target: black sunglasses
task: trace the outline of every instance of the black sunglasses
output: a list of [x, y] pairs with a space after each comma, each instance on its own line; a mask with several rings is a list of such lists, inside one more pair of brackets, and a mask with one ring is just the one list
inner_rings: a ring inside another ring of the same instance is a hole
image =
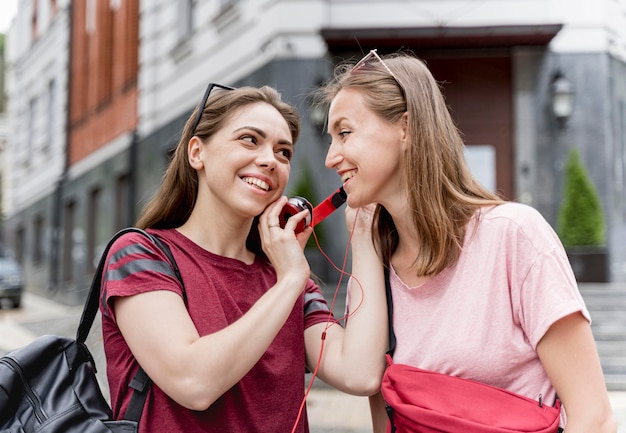
[[210, 94], [215, 87], [225, 90], [235, 90], [234, 87], [227, 86], [215, 83], [209, 83], [206, 89], [201, 103], [198, 107], [195, 119], [193, 124], [191, 136], [195, 135], [196, 130], [201, 119], [201, 117]]

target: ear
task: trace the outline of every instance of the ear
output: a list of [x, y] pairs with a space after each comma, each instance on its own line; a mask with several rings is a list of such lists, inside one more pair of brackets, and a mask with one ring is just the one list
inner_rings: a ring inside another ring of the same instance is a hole
[[196, 170], [200, 170], [204, 168], [202, 158], [202, 154], [204, 150], [204, 143], [196, 136], [192, 136], [188, 143], [188, 161], [191, 167]]
[[405, 150], [408, 145], [409, 141], [408, 128], [408, 112], [404, 112], [400, 119], [398, 121], [399, 130], [400, 134], [400, 139], [402, 144], [402, 148]]

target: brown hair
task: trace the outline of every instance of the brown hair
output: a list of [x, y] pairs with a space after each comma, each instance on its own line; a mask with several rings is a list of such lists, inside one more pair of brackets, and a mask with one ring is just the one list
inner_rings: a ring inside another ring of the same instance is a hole
[[[341, 89], [350, 88], [361, 92], [369, 109], [388, 121], [397, 121], [406, 112], [408, 116], [408, 133], [410, 144], [404, 158], [403, 173], [409, 195], [409, 207], [420, 242], [420, 249], [415, 261], [418, 275], [435, 275], [456, 262], [461, 252], [468, 221], [479, 207], [503, 203], [499, 197], [479, 184], [471, 174], [464, 157], [464, 142], [450, 114], [438, 84], [424, 63], [412, 54], [402, 52], [382, 57], [386, 65], [393, 73], [393, 77], [379, 61], [373, 60], [353, 71], [352, 64], [341, 64], [335, 70], [335, 78], [325, 85], [320, 94], [321, 102], [329, 104]], [[399, 240], [392, 218], [383, 206], [378, 205], [375, 216], [374, 237], [384, 263], [388, 264]]]
[[[188, 219], [196, 202], [198, 191], [198, 174], [188, 163], [188, 143], [192, 136], [192, 127], [198, 108], [196, 108], [187, 120], [180, 139], [175, 149], [173, 157], [165, 173], [159, 189], [155, 196], [147, 203], [137, 221], [136, 226], [142, 228], [166, 229], [179, 227]], [[232, 90], [215, 89], [210, 96], [203, 110], [201, 118], [194, 135], [204, 140], [217, 132], [230, 118], [236, 111], [248, 105], [259, 102], [263, 102], [271, 105], [281, 114], [287, 123], [291, 134], [292, 142], [295, 143], [299, 135], [299, 118], [295, 108], [281, 100], [281, 95], [274, 89], [266, 85], [260, 88], [244, 87]], [[249, 238], [257, 236], [256, 220]]]

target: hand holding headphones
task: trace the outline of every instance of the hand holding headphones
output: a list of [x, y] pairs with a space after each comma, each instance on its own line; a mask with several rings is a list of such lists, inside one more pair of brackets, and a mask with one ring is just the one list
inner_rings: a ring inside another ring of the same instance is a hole
[[284, 228], [289, 218], [294, 215], [304, 210], [309, 210], [309, 215], [296, 226], [295, 233], [299, 233], [309, 226], [313, 227], [330, 215], [335, 210], [348, 200], [342, 185], [321, 203], [317, 207], [313, 208], [310, 202], [305, 198], [298, 196], [293, 197], [289, 199], [287, 205], [284, 206], [279, 217], [280, 228]]

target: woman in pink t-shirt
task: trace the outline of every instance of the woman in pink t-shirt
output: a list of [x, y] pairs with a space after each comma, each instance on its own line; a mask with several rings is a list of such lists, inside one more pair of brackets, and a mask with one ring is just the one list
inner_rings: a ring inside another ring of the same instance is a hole
[[[533, 398], [553, 402], [557, 393], [564, 407], [561, 423], [566, 432], [614, 433], [616, 428], [586, 309], [560, 241], [543, 217], [529, 206], [506, 202], [476, 182], [464, 160], [464, 143], [450, 115], [438, 84], [422, 61], [412, 55], [399, 53], [381, 58], [374, 50], [356, 64], [339, 65], [334, 79], [321, 90], [321, 101], [330, 103], [328, 125], [331, 141], [325, 166], [338, 172], [348, 196], [346, 218], [362, 230], [368, 223], [379, 256], [361, 255], [352, 257], [354, 269], [378, 268], [379, 291], [384, 291], [382, 262], [389, 268], [393, 307], [393, 325], [397, 339], [394, 362], [488, 383]], [[387, 421], [381, 397], [371, 399], [376, 433], [385, 431]]]
[[[191, 433], [308, 432], [304, 394], [304, 374], [307, 367], [326, 382], [348, 393], [374, 395], [384, 370], [385, 328], [384, 293], [369, 283], [369, 268], [355, 275], [363, 283], [350, 292], [359, 310], [345, 327], [329, 325], [330, 313], [322, 294], [310, 278], [310, 269], [302, 250], [313, 229], [309, 228], [297, 234], [294, 228], [306, 217], [307, 209], [291, 217], [282, 228], [278, 217], [288, 199], [283, 195], [290, 173], [290, 164], [299, 130], [299, 121], [295, 108], [283, 102], [274, 88], [235, 88], [210, 84], [203, 99], [188, 120], [160, 188], [136, 223], [167, 245], [180, 270], [182, 285], [164, 253], [145, 237], [132, 233], [120, 237], [111, 248], [104, 273], [101, 308], [104, 343], [114, 416], [119, 419], [126, 413], [134, 391], [128, 386], [140, 366], [153, 381], [138, 425], [141, 433]], [[353, 243], [369, 236], [356, 235]]]

